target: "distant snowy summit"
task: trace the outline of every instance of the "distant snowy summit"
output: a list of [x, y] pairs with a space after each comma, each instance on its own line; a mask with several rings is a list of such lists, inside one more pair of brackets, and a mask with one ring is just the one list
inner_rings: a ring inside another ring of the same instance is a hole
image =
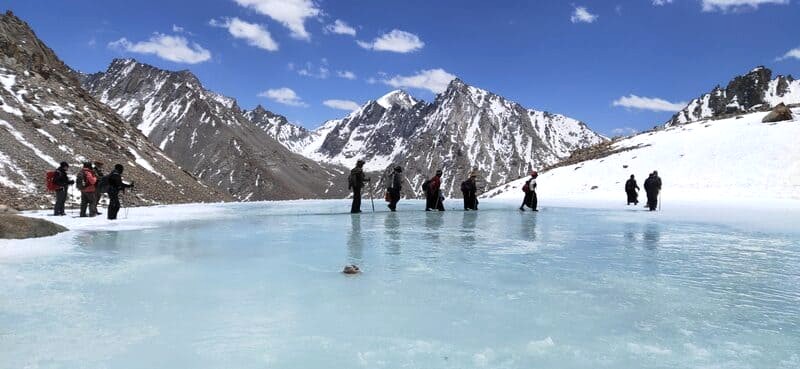
[[670, 120], [665, 123], [666, 127], [697, 121], [708, 118], [720, 118], [755, 111], [763, 111], [782, 103], [787, 105], [800, 104], [800, 80], [795, 80], [791, 75], [772, 78], [772, 71], [766, 67], [760, 66], [743, 75], [738, 76], [731, 80], [725, 88], [717, 86], [711, 91], [693, 100], [683, 109], [674, 115]]
[[[262, 114], [260, 119], [253, 118], [255, 123], [293, 151], [320, 162], [350, 166], [358, 159], [365, 159], [367, 170], [388, 173], [393, 165], [403, 165], [407, 181], [406, 188], [421, 194], [420, 185], [438, 169], [444, 170], [443, 189], [448, 196], [460, 196], [459, 185], [473, 169], [479, 171], [483, 185], [494, 186], [524, 175], [531, 169], [551, 165], [568, 156], [575, 150], [593, 145], [606, 140], [582, 122], [562, 115], [527, 108], [490, 92], [469, 85], [456, 78], [431, 104], [415, 98], [404, 91], [397, 90], [366, 103], [343, 118], [329, 121], [313, 131], [304, 130], [293, 126], [278, 118]], [[257, 113], [248, 113], [253, 117], [258, 117]]]

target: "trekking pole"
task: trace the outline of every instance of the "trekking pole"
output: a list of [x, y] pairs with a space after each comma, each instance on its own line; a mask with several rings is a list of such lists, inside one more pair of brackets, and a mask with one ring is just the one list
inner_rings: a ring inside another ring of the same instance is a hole
[[370, 193], [370, 197], [373, 214], [375, 212], [374, 199], [373, 192], [371, 188]]
[[662, 203], [661, 192], [659, 192], [658, 199], [658, 210], [661, 211]]

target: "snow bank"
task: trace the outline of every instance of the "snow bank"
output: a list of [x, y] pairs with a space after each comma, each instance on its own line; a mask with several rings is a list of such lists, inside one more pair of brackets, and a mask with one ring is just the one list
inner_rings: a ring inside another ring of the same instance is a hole
[[[639, 148], [602, 158], [555, 169], [541, 174], [537, 181], [539, 199], [573, 199], [581, 203], [625, 202], [624, 184], [631, 174], [635, 175], [640, 188], [650, 171], [658, 170], [664, 184], [662, 195], [664, 202], [731, 204], [744, 203], [755, 205], [761, 200], [800, 200], [800, 146], [796, 143], [800, 135], [800, 118], [793, 121], [765, 124], [760, 121], [766, 113], [754, 113], [739, 117], [714, 121], [704, 121], [673, 127], [660, 131], [640, 134], [617, 142], [615, 148], [643, 146]], [[520, 188], [526, 179], [523, 178], [498, 187], [486, 193], [483, 197], [514, 199], [522, 196]], [[795, 108], [794, 115], [800, 117], [800, 110]], [[640, 201], [644, 201], [645, 195], [642, 191]]]

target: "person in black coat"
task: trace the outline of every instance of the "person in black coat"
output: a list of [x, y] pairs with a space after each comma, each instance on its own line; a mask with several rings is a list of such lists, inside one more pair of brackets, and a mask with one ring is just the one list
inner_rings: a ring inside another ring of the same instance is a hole
[[522, 204], [519, 208], [519, 210], [524, 211], [526, 206], [531, 208], [532, 211], [538, 212], [538, 198], [536, 193], [536, 189], [537, 185], [536, 178], [538, 178], [538, 171], [531, 171], [531, 176], [528, 181], [527, 180], [523, 186], [523, 190], [525, 194], [524, 199]]
[[638, 205], [638, 192], [640, 189], [637, 183], [633, 174], [632, 174], [625, 184], [625, 189], [627, 196], [627, 205], [630, 205], [632, 202], [634, 205]]
[[67, 171], [70, 165], [66, 162], [61, 162], [59, 167], [56, 170], [56, 174], [52, 181], [59, 188], [55, 190], [56, 200], [54, 207], [54, 216], [65, 216], [65, 204], [68, 194], [68, 188], [75, 183], [74, 180], [70, 180]]
[[387, 190], [389, 192], [390, 202], [388, 206], [391, 211], [396, 211], [396, 207], [401, 197], [402, 182], [403, 178], [402, 175], [403, 171], [401, 166], [395, 166], [390, 186]]
[[369, 182], [369, 179], [365, 177], [365, 172], [364, 174], [363, 167], [366, 161], [358, 159], [356, 167], [351, 170], [348, 182], [348, 186], [353, 192], [353, 199], [351, 207], [351, 213], [361, 213], [360, 207], [361, 205], [361, 191], [364, 186], [364, 182]]
[[643, 185], [646, 192], [648, 201], [647, 204], [650, 211], [656, 211], [658, 204], [658, 196], [662, 187], [662, 183], [661, 179], [658, 175], [658, 171], [653, 171]]
[[477, 182], [476, 184], [477, 172], [471, 172], [469, 178], [462, 183], [461, 188], [462, 193], [464, 202], [464, 211], [474, 210], [478, 210], [477, 189]]
[[122, 181], [122, 174], [125, 168], [120, 164], [116, 164], [113, 171], [109, 174], [108, 181], [108, 186], [109, 204], [107, 217], [109, 220], [113, 220], [117, 219], [117, 214], [121, 207], [119, 197], [119, 193], [124, 191], [128, 188], [135, 188], [133, 183], [128, 184]]

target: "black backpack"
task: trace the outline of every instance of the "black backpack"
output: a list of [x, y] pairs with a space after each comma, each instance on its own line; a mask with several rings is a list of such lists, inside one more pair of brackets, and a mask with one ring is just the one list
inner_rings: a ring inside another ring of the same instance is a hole
[[111, 174], [110, 174], [103, 176], [97, 183], [97, 184], [96, 188], [98, 193], [107, 193], [109, 189], [110, 178]]
[[82, 191], [88, 187], [88, 185], [85, 172], [82, 170], [77, 174], [75, 183], [76, 187], [79, 191]]
[[426, 193], [429, 191], [430, 185], [431, 180], [429, 179], [422, 183], [422, 190]]

